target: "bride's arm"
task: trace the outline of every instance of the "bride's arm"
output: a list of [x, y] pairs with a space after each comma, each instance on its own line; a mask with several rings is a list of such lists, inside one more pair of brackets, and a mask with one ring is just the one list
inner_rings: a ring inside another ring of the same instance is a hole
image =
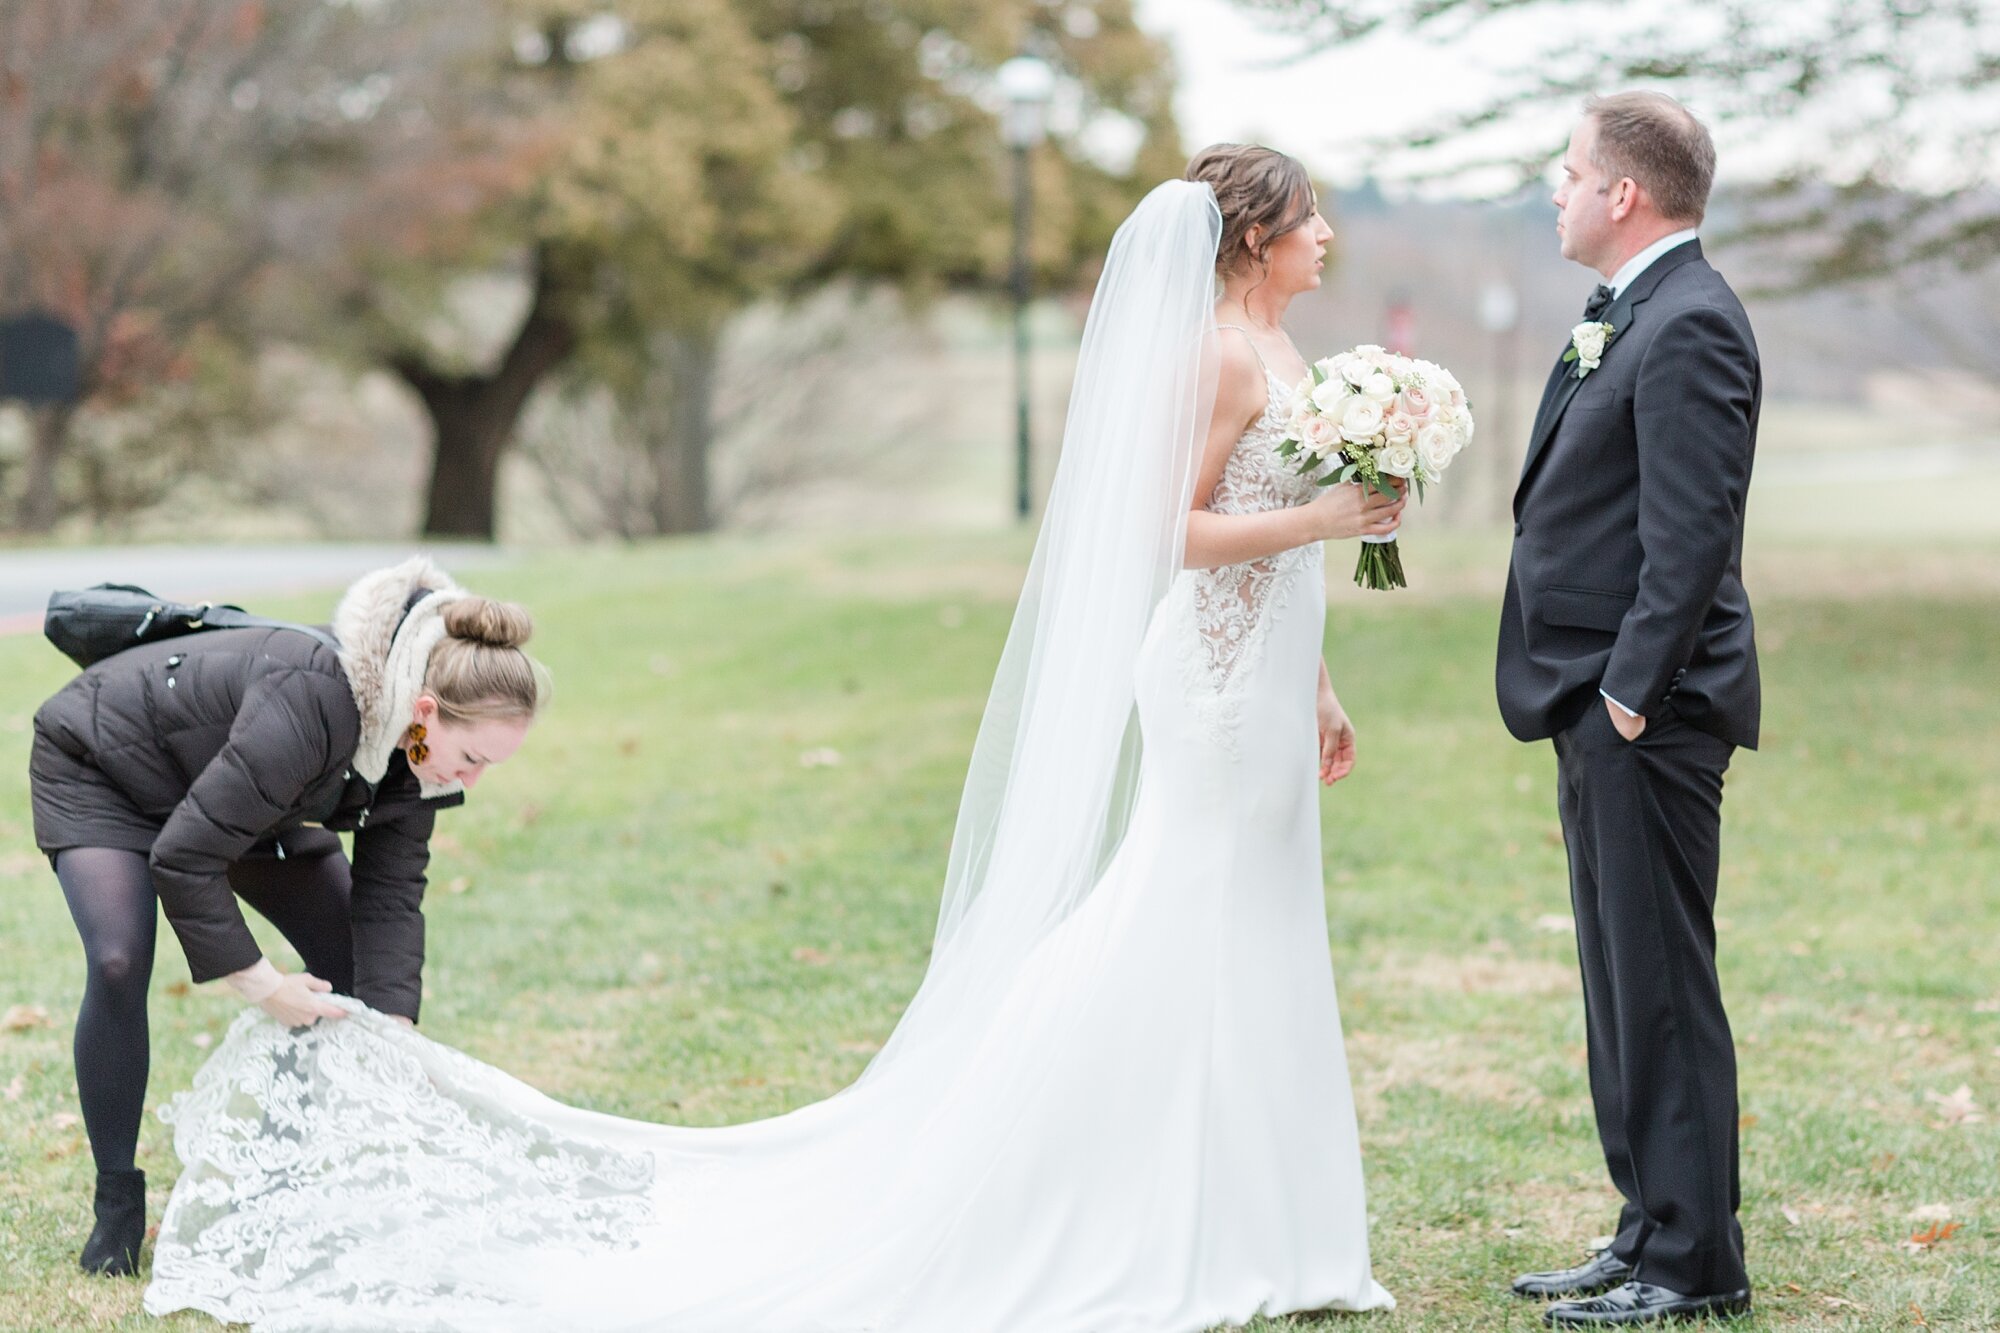
[[1386, 534], [1395, 528], [1403, 504], [1353, 485], [1331, 485], [1310, 503], [1253, 514], [1227, 515], [1210, 512], [1208, 506], [1236, 442], [1265, 409], [1269, 389], [1246, 335], [1219, 338], [1219, 367], [1215, 405], [1193, 493], [1186, 535], [1184, 563], [1187, 568], [1209, 568], [1251, 561], [1320, 540]]

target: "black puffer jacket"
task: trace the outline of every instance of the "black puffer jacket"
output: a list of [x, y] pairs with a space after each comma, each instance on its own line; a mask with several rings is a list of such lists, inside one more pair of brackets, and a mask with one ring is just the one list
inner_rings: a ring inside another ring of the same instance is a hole
[[[310, 636], [281, 628], [208, 631], [123, 652], [83, 672], [38, 710], [37, 742], [61, 752], [35, 772], [37, 838], [47, 852], [78, 845], [129, 845], [134, 823], [156, 828], [148, 850], [157, 893], [198, 983], [250, 966], [262, 955], [225, 877], [228, 865], [251, 854], [306, 855], [335, 850], [332, 835], [304, 826], [354, 832], [352, 914], [356, 998], [384, 1012], [417, 1017], [424, 946], [422, 902], [435, 809], [464, 800], [456, 791], [425, 797], [398, 749], [375, 784], [361, 778], [354, 761], [364, 733], [363, 711], [339, 655]], [[62, 780], [63, 757], [73, 760], [71, 781]]]

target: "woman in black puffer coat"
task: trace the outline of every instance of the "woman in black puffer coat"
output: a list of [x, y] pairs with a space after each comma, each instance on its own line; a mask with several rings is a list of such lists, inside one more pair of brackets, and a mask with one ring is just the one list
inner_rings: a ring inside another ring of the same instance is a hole
[[[511, 756], [546, 697], [546, 674], [522, 649], [532, 624], [521, 608], [469, 595], [422, 557], [363, 577], [342, 598], [331, 628], [340, 650], [286, 627], [215, 630], [130, 649], [91, 666], [45, 703], [36, 715], [30, 767], [36, 842], [50, 857], [85, 947], [88, 973], [73, 1043], [81, 1107], [97, 1170], [96, 1225], [80, 1259], [88, 1272], [134, 1273], [144, 1229], [144, 1174], [134, 1166], [148, 1071], [148, 998], [158, 902], [181, 944], [196, 983], [220, 978], [282, 1022], [301, 1026], [344, 1013], [319, 995], [333, 989], [411, 1023], [418, 1017], [424, 944], [421, 904], [435, 811], [459, 803], [487, 766]], [[298, 949], [307, 971], [285, 975], [262, 955], [236, 900], [252, 905]], [[335, 831], [353, 833], [351, 863]]]

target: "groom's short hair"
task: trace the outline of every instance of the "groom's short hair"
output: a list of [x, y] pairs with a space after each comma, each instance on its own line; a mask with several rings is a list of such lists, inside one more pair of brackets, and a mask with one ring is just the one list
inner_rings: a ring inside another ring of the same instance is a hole
[[1677, 100], [1665, 94], [1646, 90], [1587, 97], [1583, 111], [1596, 122], [1597, 137], [1592, 159], [1614, 181], [1628, 176], [1646, 190], [1663, 218], [1695, 224], [1703, 218], [1714, 175], [1716, 159], [1713, 142], [1707, 128]]

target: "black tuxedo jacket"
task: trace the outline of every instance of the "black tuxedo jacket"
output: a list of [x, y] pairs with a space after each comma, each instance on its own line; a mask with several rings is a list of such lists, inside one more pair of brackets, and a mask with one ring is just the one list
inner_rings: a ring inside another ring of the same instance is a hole
[[1744, 516], [1761, 398], [1760, 361], [1747, 314], [1692, 240], [1657, 258], [1599, 317], [1615, 327], [1598, 368], [1579, 381], [1575, 362], [1558, 362], [1545, 388], [1514, 502], [1514, 539], [1501, 624], [1496, 678], [1500, 710], [1511, 733], [1523, 741], [1549, 737], [1573, 724], [1605, 694], [1648, 718], [1667, 706], [1692, 725], [1736, 745], [1755, 748], [1761, 699], [1750, 608], [1740, 575]]

